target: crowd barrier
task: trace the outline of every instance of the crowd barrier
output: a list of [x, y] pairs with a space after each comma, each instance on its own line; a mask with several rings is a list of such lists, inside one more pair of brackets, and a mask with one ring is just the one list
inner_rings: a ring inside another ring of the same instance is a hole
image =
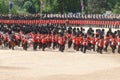
[[55, 24], [65, 24], [65, 23], [73, 25], [109, 25], [120, 26], [120, 21], [100, 21], [96, 20], [98, 21], [94, 20], [0, 20], [0, 23], [3, 24], [50, 24], [48, 23]]

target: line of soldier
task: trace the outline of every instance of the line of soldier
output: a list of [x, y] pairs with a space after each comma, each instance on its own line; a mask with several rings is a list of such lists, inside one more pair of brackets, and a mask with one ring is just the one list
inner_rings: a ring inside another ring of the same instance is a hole
[[75, 20], [103, 20], [116, 21], [114, 20], [119, 21], [120, 19], [120, 14], [111, 14], [107, 15], [103, 14], [81, 14], [75, 13], [77, 14], [70, 13], [72, 14], [41, 14], [27, 15], [15, 15], [17, 14], [13, 15], [0, 15], [0, 20], [34, 20], [49, 19], [57, 19], [60, 20], [58, 19], [66, 20], [64, 19], [69, 19], [72, 20], [70, 19]]
[[20, 25], [14, 24], [1, 24], [0, 27], [0, 44], [3, 48], [5, 47], [9, 47], [7, 48], [15, 50], [14, 49], [15, 46], [22, 47], [23, 47], [24, 50], [27, 50], [31, 45], [33, 48], [33, 50], [42, 49], [42, 51], [45, 51], [46, 48], [50, 48], [57, 49], [58, 47], [59, 51], [64, 52], [65, 48], [71, 48], [73, 44], [73, 49], [77, 51], [82, 51], [80, 52], [86, 53], [87, 50], [92, 50], [102, 54], [104, 50], [106, 53], [109, 46], [110, 46], [112, 50], [113, 53], [115, 53], [115, 50], [118, 49], [118, 53], [120, 53], [120, 30], [118, 30], [114, 32], [112, 32], [112, 29], [109, 29], [107, 32], [107, 34], [104, 29], [100, 30], [102, 29], [93, 30], [92, 28], [89, 28], [87, 31], [87, 33], [85, 33], [85, 29], [81, 28], [83, 27], [79, 28], [65, 27], [65, 25], [56, 25], [52, 24], [38, 25], [28, 25], [24, 24]]

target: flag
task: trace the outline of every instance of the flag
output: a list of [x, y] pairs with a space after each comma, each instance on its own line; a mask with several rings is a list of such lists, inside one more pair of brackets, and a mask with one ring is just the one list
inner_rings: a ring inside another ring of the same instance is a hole
[[11, 10], [13, 5], [11, 0], [9, 0], [9, 7]]
[[84, 10], [84, 4], [83, 0], [81, 0], [81, 7], [82, 13]]

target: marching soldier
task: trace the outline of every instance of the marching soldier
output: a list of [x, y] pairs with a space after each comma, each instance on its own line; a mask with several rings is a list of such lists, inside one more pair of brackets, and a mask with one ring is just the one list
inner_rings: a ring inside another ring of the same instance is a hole
[[98, 43], [97, 47], [98, 45], [97, 52], [100, 52], [102, 55], [102, 51], [104, 46], [103, 36], [100, 36], [100, 41], [99, 39]]

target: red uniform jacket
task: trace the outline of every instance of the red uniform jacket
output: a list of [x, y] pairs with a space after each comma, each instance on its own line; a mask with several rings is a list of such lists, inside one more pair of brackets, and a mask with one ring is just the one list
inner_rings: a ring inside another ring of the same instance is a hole
[[20, 39], [18, 35], [18, 34], [13, 35], [15, 36], [15, 40], [18, 41]]
[[74, 38], [73, 36], [72, 41], [75, 45], [75, 37]]
[[23, 40], [23, 44], [26, 44], [27, 43], [27, 39], [25, 37]]
[[47, 40], [46, 42], [46, 37], [43, 37], [42, 40], [42, 44], [46, 44]]
[[107, 45], [109, 44], [109, 37], [105, 37], [104, 40], [104, 44]]
[[99, 39], [100, 38], [95, 38], [95, 42], [97, 46], [98, 45]]
[[4, 35], [2, 36], [4, 41], [8, 40], [7, 39], [6, 35]]
[[116, 46], [116, 42], [114, 38], [111, 39], [111, 44], [112, 46]]
[[10, 42], [10, 36], [8, 36], [7, 39], [8, 42]]
[[53, 34], [52, 39], [52, 43], [55, 43], [56, 42], [55, 37]]
[[81, 36], [80, 38], [79, 41], [80, 39], [80, 44], [82, 44], [83, 40], [83, 38]]
[[80, 39], [81, 38], [77, 37], [75, 39], [75, 45], [79, 45], [80, 43]]
[[37, 34], [37, 42], [40, 43], [41, 42], [41, 38], [40, 34]]
[[56, 35], [55, 36], [55, 41], [58, 42], [58, 37], [60, 36]]
[[118, 45], [119, 47], [120, 45], [120, 38], [117, 39]]
[[88, 44], [88, 38], [84, 38], [83, 42], [83, 46], [87, 46]]
[[37, 36], [38, 35], [34, 34], [32, 36], [32, 40], [33, 44], [35, 42], [37, 42]]
[[67, 35], [67, 40], [70, 41], [72, 41], [72, 35], [70, 34]]
[[95, 38], [93, 36], [90, 41], [91, 44], [94, 45], [95, 45]]
[[104, 44], [103, 39], [100, 39], [98, 42], [98, 46], [101, 47], [103, 47]]
[[60, 37], [58, 41], [58, 42], [60, 45], [64, 45], [65, 41], [63, 37]]
[[51, 35], [47, 35], [47, 42], [51, 42], [52, 40]]

